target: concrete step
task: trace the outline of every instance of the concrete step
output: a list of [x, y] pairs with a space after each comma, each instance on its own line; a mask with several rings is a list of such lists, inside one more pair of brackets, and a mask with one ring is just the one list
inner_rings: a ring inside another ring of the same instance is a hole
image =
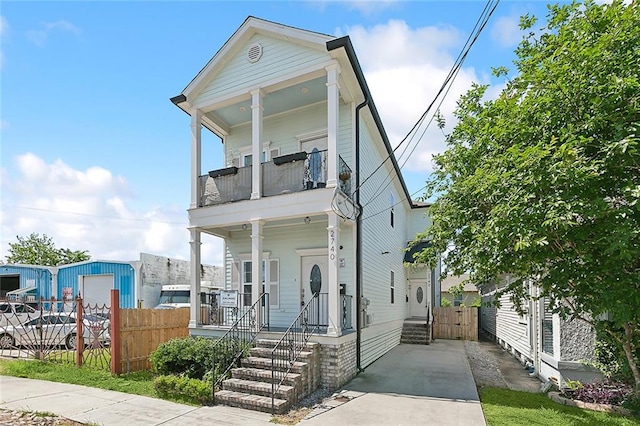
[[[232, 378], [250, 380], [259, 381], [267, 383], [271, 383], [272, 379], [272, 375], [271, 370], [267, 370], [258, 368], [253, 368], [241, 367], [232, 369]], [[290, 372], [284, 380], [283, 384], [291, 386], [300, 386], [302, 379], [302, 374]], [[276, 381], [278, 381], [282, 378], [279, 376], [275, 376]]]
[[[271, 412], [272, 408], [272, 398], [259, 395], [254, 395], [242, 392], [238, 392], [229, 390], [221, 390], [215, 393], [215, 397], [216, 403], [220, 403], [231, 406], [265, 412]], [[289, 403], [283, 399], [277, 398], [273, 400], [275, 412], [279, 414], [284, 413], [289, 407]]]
[[[270, 397], [272, 390], [272, 384], [263, 382], [235, 378], [231, 378], [223, 381], [222, 385], [223, 389], [239, 392], [249, 393], [255, 395], [267, 396]], [[294, 387], [282, 384], [278, 389], [275, 396], [280, 399], [290, 400], [294, 395]]]
[[[271, 371], [272, 366], [272, 362], [271, 358], [266, 358], [250, 356], [241, 360], [242, 367], [259, 368]], [[291, 371], [295, 373], [301, 373], [305, 371], [308, 363], [304, 362], [297, 361], [292, 364]], [[282, 362], [285, 360], [279, 360], [282, 361], [274, 365], [276, 371], [287, 371], [289, 368], [289, 362]]]

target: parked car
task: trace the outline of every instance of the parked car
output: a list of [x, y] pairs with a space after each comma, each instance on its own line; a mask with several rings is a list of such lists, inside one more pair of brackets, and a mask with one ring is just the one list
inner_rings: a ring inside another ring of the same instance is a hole
[[18, 325], [35, 318], [39, 316], [40, 312], [27, 304], [22, 302], [16, 302], [2, 301], [0, 304], [0, 327], [5, 327], [11, 325]]
[[[0, 349], [7, 349], [22, 346], [44, 346], [48, 347], [63, 346], [69, 349], [76, 349], [78, 344], [76, 317], [75, 313], [62, 312], [58, 313], [48, 313], [19, 325], [9, 325], [0, 330]], [[109, 321], [101, 317], [90, 315], [83, 315], [83, 345], [91, 347], [109, 345], [110, 341]]]

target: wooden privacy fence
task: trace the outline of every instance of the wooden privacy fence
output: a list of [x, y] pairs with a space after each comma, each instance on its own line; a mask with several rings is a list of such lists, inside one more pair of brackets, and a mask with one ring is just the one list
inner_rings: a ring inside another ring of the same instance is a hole
[[435, 339], [469, 340], [478, 341], [478, 314], [479, 308], [475, 307], [436, 307], [433, 309], [434, 319], [433, 334]]
[[188, 325], [190, 317], [190, 308], [166, 309], [119, 309], [119, 300], [118, 290], [112, 290], [111, 307], [112, 305], [111, 320], [114, 331], [119, 329], [119, 333], [112, 333], [111, 349], [112, 353], [111, 362], [111, 374], [118, 374], [150, 369], [149, 355], [161, 344], [175, 338], [189, 337]]

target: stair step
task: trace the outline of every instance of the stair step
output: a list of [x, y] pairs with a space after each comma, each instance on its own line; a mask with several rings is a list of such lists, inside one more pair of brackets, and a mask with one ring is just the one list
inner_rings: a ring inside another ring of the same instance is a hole
[[[271, 412], [272, 408], [272, 398], [258, 395], [252, 395], [247, 393], [228, 390], [221, 390], [215, 393], [216, 402], [231, 406], [266, 412]], [[281, 413], [285, 412], [289, 405], [287, 400], [277, 398], [273, 400], [275, 413]]]
[[[252, 356], [264, 358], [271, 358], [271, 353], [272, 349], [264, 347], [255, 347], [250, 349], [250, 355]], [[275, 352], [276, 358], [283, 359], [287, 359], [289, 355], [289, 351], [284, 348]], [[313, 351], [304, 351], [304, 350], [299, 353], [298, 358], [304, 360], [305, 360], [313, 354]]]
[[[255, 342], [256, 347], [273, 349], [275, 346], [279, 341], [278, 340], [268, 339], [256, 339]], [[312, 351], [320, 347], [320, 344], [316, 342], [308, 342], [305, 344], [306, 350]]]
[[[240, 367], [232, 369], [232, 378], [251, 380], [255, 379], [267, 383], [271, 383], [272, 379], [272, 374], [270, 369], [268, 370], [257, 368]], [[292, 386], [297, 386], [302, 380], [301, 374], [290, 372], [283, 383]], [[274, 378], [278, 381], [280, 380], [279, 375]]]
[[[241, 362], [242, 366], [245, 367], [261, 368], [270, 370], [272, 367], [272, 361], [270, 358], [266, 358], [249, 356], [250, 357], [243, 358]], [[305, 362], [295, 361], [291, 369], [292, 372], [300, 373], [304, 370], [308, 363]], [[283, 363], [276, 363], [274, 366], [277, 371], [286, 371], [289, 367], [288, 361]]]
[[[234, 378], [224, 380], [222, 384], [224, 390], [229, 390], [238, 392], [242, 392], [270, 397], [272, 390], [272, 384], [270, 383]], [[288, 400], [293, 396], [294, 390], [293, 386], [286, 385], [282, 384], [278, 389], [276, 393], [277, 398]]]

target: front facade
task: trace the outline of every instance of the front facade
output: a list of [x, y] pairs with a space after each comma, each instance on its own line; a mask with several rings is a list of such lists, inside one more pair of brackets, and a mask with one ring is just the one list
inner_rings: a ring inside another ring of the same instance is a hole
[[[340, 369], [331, 385], [339, 385], [399, 343], [403, 321], [411, 316], [429, 317], [428, 303], [432, 303], [432, 272], [424, 267], [405, 267], [404, 260], [406, 244], [429, 225], [425, 206], [412, 203], [348, 37], [336, 38], [249, 17], [196, 77], [172, 102], [191, 116], [191, 205], [188, 212], [191, 237], [191, 267], [195, 270], [201, 262], [201, 236], [203, 232], [224, 239], [225, 256], [225, 289], [237, 292], [245, 307], [262, 298], [266, 301], [256, 307], [269, 315], [269, 332], [276, 337], [279, 331], [287, 329], [310, 301], [318, 305], [316, 321], [320, 331], [312, 336]], [[215, 336], [222, 332], [204, 318], [199, 299], [193, 297], [190, 325], [192, 334]], [[202, 129], [210, 130], [223, 141], [224, 159], [202, 158]], [[202, 281], [192, 272], [192, 294], [199, 294]], [[413, 302], [412, 292], [420, 296], [420, 302]]]
[[601, 374], [586, 363], [594, 360], [595, 333], [591, 326], [580, 320], [566, 320], [548, 310], [548, 302], [539, 297], [539, 291], [536, 286], [527, 284], [529, 293], [532, 297], [522, 315], [517, 313], [508, 293], [499, 298], [499, 307], [495, 307], [496, 292], [508, 284], [514, 278], [506, 275], [501, 282], [481, 287], [482, 298], [481, 317], [481, 328], [524, 364], [530, 366], [531, 371], [543, 381], [552, 381], [560, 385], [568, 380], [578, 380], [586, 382], [601, 378]]

